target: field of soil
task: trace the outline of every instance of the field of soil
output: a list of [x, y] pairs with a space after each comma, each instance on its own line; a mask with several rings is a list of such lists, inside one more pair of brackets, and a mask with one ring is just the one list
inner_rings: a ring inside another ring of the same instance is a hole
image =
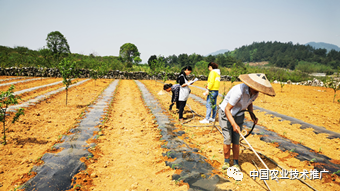
[[[80, 159], [87, 165], [86, 171], [81, 171], [75, 176], [72, 190], [188, 190], [188, 185], [182, 181], [172, 180], [172, 175], [181, 173], [180, 169], [175, 170], [164, 163], [175, 159], [164, 156], [168, 149], [162, 147], [164, 143], [154, 116], [145, 105], [141, 92], [135, 82], [131, 80], [121, 80], [116, 88], [112, 101], [106, 115], [105, 121], [95, 133], [101, 136], [97, 139], [90, 139], [88, 143], [94, 142], [98, 145], [89, 149], [94, 156]], [[43, 164], [41, 157], [47, 152], [60, 152], [53, 149], [53, 145], [60, 142], [62, 135], [70, 134], [69, 130], [75, 127], [89, 107], [112, 81], [108, 79], [101, 79], [96, 81], [90, 80], [80, 85], [69, 89], [68, 106], [65, 105], [65, 90], [35, 105], [25, 109], [25, 115], [20, 117], [18, 122], [9, 127], [7, 134], [8, 145], [0, 145], [0, 190], [13, 190], [24, 183], [35, 175], [31, 170], [33, 166]], [[175, 125], [176, 131], [186, 132], [180, 138], [193, 148], [197, 148], [199, 154], [207, 158], [207, 162], [215, 168], [214, 173], [229, 181], [216, 185], [217, 190], [267, 190], [266, 184], [258, 178], [255, 180], [250, 177], [250, 172], [256, 170], [253, 161], [258, 165], [259, 169], [266, 169], [253, 152], [248, 150], [242, 150], [240, 156], [240, 165], [244, 176], [242, 181], [236, 181], [225, 174], [221, 169], [223, 162], [223, 136], [210, 125], [203, 125], [198, 122], [203, 119], [197, 115], [205, 116], [206, 107], [190, 97], [183, 116], [189, 120], [184, 124], [178, 123], [178, 114], [174, 111], [169, 111], [168, 107], [172, 96], [163, 90], [163, 83], [143, 80], [142, 82], [163, 107], [165, 113]], [[276, 97], [260, 95], [254, 104], [260, 107], [299, 119], [312, 124], [324, 127], [331, 131], [340, 132], [340, 104], [332, 102], [333, 98], [333, 90], [319, 87], [295, 86], [285, 85], [281, 91], [281, 85], [273, 84], [276, 93]], [[291, 125], [286, 121], [281, 121], [262, 112], [255, 111], [255, 115], [259, 118], [259, 124], [299, 144], [312, 148], [313, 150], [329, 157], [335, 162], [340, 163], [340, 139], [328, 139], [326, 134], [315, 134], [312, 129], [300, 129], [298, 125]], [[255, 149], [278, 163], [283, 168], [300, 172], [313, 170], [315, 164], [311, 161], [301, 161], [296, 158], [296, 153], [280, 150], [275, 142], [269, 143], [259, 140], [263, 135], [250, 135], [247, 139]], [[317, 190], [340, 190], [340, 176], [324, 173], [321, 179], [311, 180], [307, 178], [305, 182]], [[297, 180], [283, 179], [278, 182], [274, 180], [267, 180], [270, 190], [310, 190], [306, 185]], [[62, 79], [48, 78], [27, 83], [22, 86], [17, 84], [15, 91], [43, 85], [55, 82]], [[60, 88], [62, 84], [38, 90], [23, 96], [23, 102], [41, 94]], [[221, 82], [220, 93], [227, 92], [231, 86], [230, 82]], [[203, 98], [203, 90], [191, 86], [191, 93]], [[271, 170], [275, 169], [281, 172], [279, 168], [268, 160], [262, 158]], [[197, 81], [194, 85], [204, 87], [206, 82]], [[7, 78], [1, 76], [0, 80]], [[340, 95], [335, 98], [340, 100]], [[194, 115], [191, 110], [196, 111]], [[85, 79], [76, 79], [80, 81]]]
[[[336, 160], [334, 162], [338, 163], [340, 158], [340, 139], [326, 139], [327, 135], [321, 134], [316, 134], [310, 129], [301, 130], [298, 125], [291, 125], [286, 121], [281, 121], [277, 118], [272, 118], [262, 112], [254, 112], [259, 119], [259, 124], [268, 128], [275, 132], [301, 144], [312, 148], [316, 151]], [[197, 145], [205, 156], [213, 161], [217, 161], [216, 168], [220, 169], [223, 162], [222, 149], [223, 138], [218, 131], [210, 132], [211, 127], [188, 127], [191, 126], [202, 126], [198, 121], [204, 119], [196, 116], [195, 119], [179, 127], [186, 132], [193, 145]], [[286, 103], [293, 99], [290, 103], [295, 103], [293, 110], [297, 109], [306, 115], [310, 114], [305, 110], [308, 98], [310, 101], [312, 97], [308, 91], [326, 90], [322, 88], [299, 86], [285, 86], [281, 94], [281, 87], [273, 83], [277, 96], [273, 98], [266, 96], [260, 95], [255, 104], [270, 110], [279, 112], [280, 107], [279, 104], [273, 105], [267, 103], [267, 107], [256, 103], [273, 102]], [[294, 152], [282, 152], [275, 143], [268, 143], [261, 141], [259, 135], [249, 136], [247, 139], [254, 148], [277, 162], [286, 169], [296, 169], [300, 172], [313, 169], [313, 164], [308, 161], [302, 162], [294, 158]], [[253, 159], [261, 170], [265, 168], [252, 152], [244, 150], [241, 156], [241, 169], [248, 174], [242, 182], [229, 185], [221, 185], [221, 188], [230, 188], [238, 190], [256, 190], [266, 187], [261, 180], [253, 181], [249, 176], [249, 172], [257, 168], [252, 163]], [[333, 177], [327, 175], [321, 180], [305, 180], [317, 190], [340, 190], [339, 177], [333, 175]], [[268, 182], [270, 189], [279, 190], [307, 190], [308, 188], [300, 182], [296, 180], [281, 180], [279, 184], [272, 180]], [[340, 104], [332, 103], [332, 95], [331, 89], [327, 89], [327, 91], [323, 91], [324, 95], [322, 98], [319, 93], [317, 96], [326, 100], [319, 100], [326, 106], [333, 108], [338, 114], [333, 113], [329, 113], [320, 116], [319, 120], [330, 120], [339, 115]], [[153, 90], [154, 95], [158, 98], [166, 109], [170, 103], [170, 94], [158, 95], [164, 84], [147, 81], [143, 82], [148, 84], [148, 88]], [[205, 116], [206, 107], [190, 99], [189, 98], [188, 103], [191, 108], [201, 116]], [[195, 87], [191, 87], [191, 93], [204, 98], [203, 91]], [[207, 82], [194, 82], [196, 86], [204, 87]], [[187, 108], [185, 117], [191, 118], [192, 114], [189, 108]], [[230, 82], [225, 82], [226, 93], [231, 86]], [[271, 164], [268, 160], [266, 163], [271, 170], [276, 166]], [[179, 118], [173, 111], [174, 122]], [[297, 92], [292, 97], [288, 96], [290, 92]], [[219, 92], [223, 94], [223, 81]], [[299, 105], [300, 101], [306, 105]], [[218, 98], [219, 104], [222, 98]], [[286, 111], [281, 113], [288, 115]], [[337, 128], [336, 123], [333, 130]], [[301, 89], [303, 90], [296, 90], [293, 88]], [[311, 124], [313, 122], [305, 120]], [[174, 83], [170, 81], [168, 83]]]

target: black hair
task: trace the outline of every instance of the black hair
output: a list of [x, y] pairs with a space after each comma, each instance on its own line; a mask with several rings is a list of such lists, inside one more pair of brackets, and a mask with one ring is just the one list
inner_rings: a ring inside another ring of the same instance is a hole
[[214, 63], [215, 62], [210, 62], [208, 65], [208, 69], [210, 65], [213, 69], [218, 69], [218, 64]]
[[185, 71], [188, 70], [188, 71], [192, 71], [192, 67], [191, 66], [187, 66], [185, 67], [181, 70], [180, 74], [184, 74], [185, 78], [186, 76]]
[[182, 71], [183, 72], [186, 70], [192, 71], [192, 67], [191, 66], [187, 66], [183, 68]]
[[164, 84], [163, 89], [165, 90], [172, 87], [172, 86], [171, 82], [170, 84]]

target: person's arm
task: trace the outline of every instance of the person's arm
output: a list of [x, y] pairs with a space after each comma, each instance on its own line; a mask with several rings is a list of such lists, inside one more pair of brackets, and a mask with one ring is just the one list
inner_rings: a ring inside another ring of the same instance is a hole
[[[253, 103], [252, 103], [247, 107], [248, 111], [253, 112]], [[255, 116], [250, 115], [255, 124], [259, 123], [258, 122], [258, 118], [255, 117], [255, 120], [254, 117]]]
[[228, 120], [232, 126], [233, 127], [233, 131], [240, 133], [238, 132], [240, 132], [240, 128], [235, 121], [231, 113], [231, 109], [235, 106], [233, 106], [229, 103], [228, 103], [225, 109], [225, 113]]

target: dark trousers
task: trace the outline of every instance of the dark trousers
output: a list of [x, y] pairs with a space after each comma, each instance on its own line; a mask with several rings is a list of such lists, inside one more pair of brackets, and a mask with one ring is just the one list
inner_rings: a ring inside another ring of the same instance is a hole
[[188, 101], [178, 101], [179, 107], [179, 119], [183, 119], [183, 113], [185, 105], [186, 107], [186, 102]]

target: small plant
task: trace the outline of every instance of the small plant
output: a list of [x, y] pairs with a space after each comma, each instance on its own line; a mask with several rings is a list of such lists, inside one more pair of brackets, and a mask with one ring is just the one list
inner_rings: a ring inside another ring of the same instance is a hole
[[77, 191], [78, 189], [76, 188], [81, 188], [81, 185], [78, 184], [74, 187]]
[[90, 70], [90, 76], [93, 80], [94, 78], [95, 84], [96, 87], [96, 81], [99, 77], [98, 71], [99, 73], [98, 69], [98, 65], [95, 71], [94, 69]]
[[[3, 124], [3, 140], [4, 140], [3, 144], [6, 145], [7, 142], [6, 137], [6, 131], [9, 129], [5, 127], [9, 125], [6, 125], [6, 117], [9, 116], [8, 111], [7, 111], [9, 106], [18, 104], [18, 100], [20, 99], [21, 100], [19, 96], [13, 95], [13, 91], [15, 87], [13, 84], [7, 91], [3, 92], [1, 92], [0, 99], [0, 120]], [[13, 124], [18, 120], [21, 115], [24, 115], [24, 109], [20, 108], [20, 109], [16, 111], [13, 118], [11, 122]]]
[[335, 81], [333, 78], [330, 78], [325, 84], [326, 87], [328, 87], [332, 88], [334, 92], [333, 101], [334, 103], [335, 101], [336, 93], [339, 89], [340, 91], [340, 82]]
[[175, 180], [175, 183], [176, 185], [180, 183], [178, 182], [180, 182], [182, 178], [180, 177], [179, 179]]
[[173, 152], [168, 152], [167, 155], [168, 158], [170, 158], [170, 156], [172, 153]]
[[172, 167], [170, 168], [175, 169], [177, 166], [177, 168], [181, 165], [177, 164], [172, 164]]
[[72, 82], [71, 83], [72, 78], [73, 78], [77, 77], [77, 73], [75, 68], [76, 64], [76, 62], [72, 62], [64, 58], [59, 64], [58, 67], [60, 72], [63, 79], [63, 83], [66, 87], [66, 106], [67, 104], [68, 89]]
[[312, 163], [314, 163], [316, 160], [316, 158], [314, 158], [309, 161]]
[[319, 153], [323, 152], [322, 151], [322, 147], [319, 148]]
[[340, 174], [340, 170], [337, 171], [332, 173], [333, 175], [338, 174]]
[[295, 152], [295, 148], [294, 148], [289, 151], [290, 152]]
[[283, 136], [287, 136], [285, 135], [287, 134], [285, 130], [283, 133]]
[[282, 91], [284, 86], [285, 86], [284, 82], [280, 81], [281, 91], [282, 92], [284, 91]]

